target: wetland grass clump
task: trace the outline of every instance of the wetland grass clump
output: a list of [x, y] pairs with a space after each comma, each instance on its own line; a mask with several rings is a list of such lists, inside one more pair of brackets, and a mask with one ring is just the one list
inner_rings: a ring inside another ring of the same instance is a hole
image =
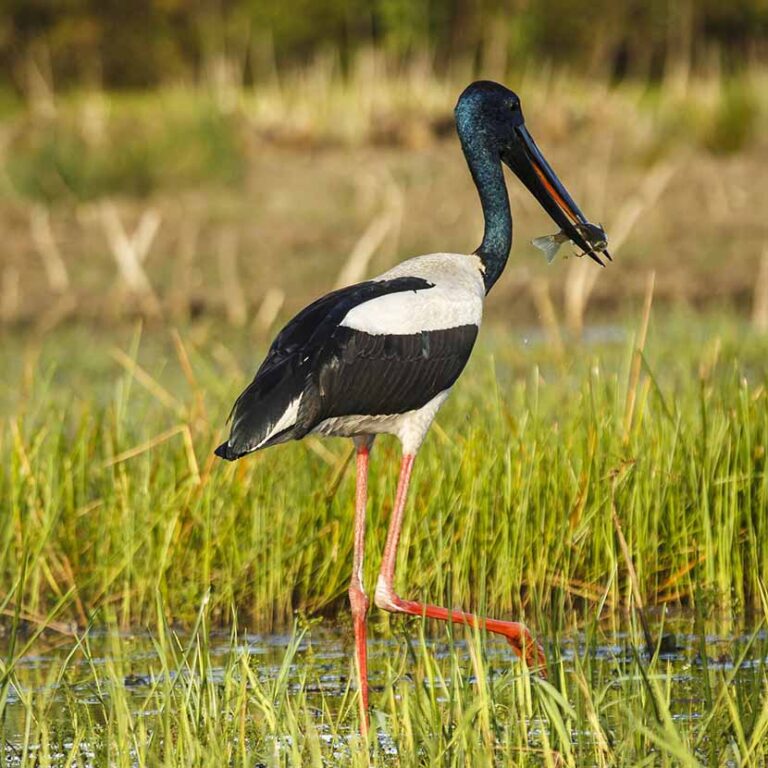
[[[544, 344], [522, 345], [490, 328], [419, 457], [402, 542], [414, 589], [450, 603], [504, 613], [564, 611], [586, 599], [617, 608], [627, 603], [629, 585], [615, 534], [613, 512], [619, 517], [646, 604], [692, 606], [701, 598], [714, 610], [762, 610], [761, 579], [768, 570], [768, 403], [765, 338], [738, 321], [696, 319], [653, 326], [636, 376], [631, 330], [621, 331], [623, 340], [595, 345], [574, 344], [555, 356]], [[259, 358], [252, 351], [224, 349], [218, 325], [202, 324], [183, 342], [173, 336], [122, 337], [124, 352], [115, 350], [107, 333], [100, 348], [74, 329], [60, 331], [39, 348], [9, 349], [9, 358], [27, 364], [6, 369], [1, 387], [0, 488], [5, 513], [0, 534], [0, 579], [8, 586], [27, 573], [20, 603], [30, 616], [44, 616], [66, 591], [73, 593], [56, 619], [84, 623], [105, 604], [114, 607], [120, 626], [135, 626], [153, 617], [159, 592], [171, 617], [188, 623], [211, 586], [211, 619], [228, 624], [233, 602], [248, 628], [269, 631], [290, 621], [294, 611], [333, 613], [345, 603], [351, 545], [352, 484], [347, 474], [351, 451], [348, 441], [307, 440], [262, 452], [232, 465], [221, 465], [211, 453], [225, 428], [227, 402], [248, 375], [233, 361]], [[372, 457], [368, 582], [375, 579], [396, 481], [397, 447], [385, 438], [377, 441]]]
[[[652, 323], [637, 377], [632, 326], [618, 327], [605, 343], [566, 345], [557, 355], [509, 330], [487, 328], [470, 368], [438, 419], [419, 459], [402, 539], [401, 590], [453, 606], [524, 619], [547, 645], [551, 671], [547, 682], [531, 676], [494, 640], [469, 633], [373, 614], [374, 765], [760, 765], [768, 756], [766, 637], [768, 550], [768, 374], [765, 338], [735, 319], [667, 318]], [[0, 748], [11, 765], [368, 765], [369, 753], [357, 740], [357, 711], [344, 624], [352, 542], [348, 444], [307, 439], [223, 467], [210, 455], [223, 430], [226, 405], [247, 375], [234, 361], [256, 358], [252, 351], [224, 348], [217, 325], [202, 322], [178, 335], [83, 337], [83, 329], [63, 328], [41, 342], [9, 341], [9, 364], [0, 378], [0, 612], [4, 636], [0, 667]], [[396, 482], [396, 446], [380, 439], [373, 452], [366, 584], [375, 580]], [[618, 519], [657, 642], [668, 630], [665, 608], [690, 618], [671, 645], [645, 650], [636, 623], [636, 598], [613, 520]], [[299, 616], [324, 616], [320, 627], [301, 624], [276, 640], [252, 634], [286, 632]]]

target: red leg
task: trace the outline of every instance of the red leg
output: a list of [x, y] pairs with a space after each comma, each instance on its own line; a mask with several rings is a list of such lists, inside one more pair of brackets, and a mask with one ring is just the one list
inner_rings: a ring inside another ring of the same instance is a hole
[[354, 526], [354, 547], [352, 576], [349, 589], [349, 597], [353, 620], [355, 638], [356, 660], [360, 697], [361, 735], [366, 739], [369, 725], [368, 704], [367, 654], [366, 618], [369, 602], [363, 587], [363, 567], [365, 532], [365, 520], [367, 496], [367, 479], [370, 442], [357, 442], [356, 503]]
[[402, 599], [396, 593], [393, 586], [396, 557], [414, 456], [407, 454], [403, 456], [395, 503], [388, 532], [384, 555], [375, 593], [375, 602], [378, 607], [386, 611], [402, 613], [483, 628], [490, 632], [502, 635], [506, 638], [517, 655], [525, 658], [529, 668], [538, 670], [542, 675], [546, 675], [546, 659], [542, 648], [534, 641], [526, 627], [521, 623], [481, 617], [471, 613], [443, 608], [439, 606]]

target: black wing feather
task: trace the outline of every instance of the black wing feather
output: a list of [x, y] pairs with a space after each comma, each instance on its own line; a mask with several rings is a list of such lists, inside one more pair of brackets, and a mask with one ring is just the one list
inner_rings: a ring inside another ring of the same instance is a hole
[[348, 415], [374, 415], [403, 413], [423, 406], [438, 394], [453, 385], [465, 366], [477, 336], [478, 326], [470, 324], [449, 329], [401, 335], [375, 335], [344, 327], [337, 328], [318, 374], [318, 386], [321, 405], [319, 419]]
[[[430, 289], [433, 284], [421, 278], [403, 277], [389, 280], [368, 281], [332, 292], [315, 301], [294, 317], [278, 334], [253, 380], [236, 401], [231, 412], [232, 425], [229, 440], [216, 449], [216, 455], [232, 461], [259, 447], [263, 447], [306, 434], [317, 422], [322, 405], [314, 395], [317, 389], [314, 374], [320, 369], [327, 354], [335, 349], [332, 342], [340, 323], [350, 310], [361, 303], [392, 293]], [[292, 402], [304, 393], [296, 424], [274, 436], [262, 446], [262, 442]]]

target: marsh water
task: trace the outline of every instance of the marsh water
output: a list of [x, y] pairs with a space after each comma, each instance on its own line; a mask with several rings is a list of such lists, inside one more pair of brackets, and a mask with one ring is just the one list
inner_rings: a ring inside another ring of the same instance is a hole
[[[10, 683], [0, 688], [0, 713], [6, 765], [17, 765], [34, 698], [44, 698], [47, 715], [57, 721], [51, 726], [60, 733], [71, 727], [72, 711], [87, 712], [97, 724], [104, 718], [105, 700], [118, 694], [140, 717], [158, 712], [153, 708], [162, 704], [161, 678], [200, 674], [184, 661], [185, 649], [199, 648], [199, 638], [193, 642], [182, 632], [172, 634], [176, 667], [162, 662], [163, 646], [148, 632], [90, 631], [86, 641], [64, 636], [41, 639], [16, 662]], [[352, 645], [346, 627], [313, 626], [310, 631], [267, 635], [212, 632], [207, 635], [207, 675], [211, 683], [224, 685], [226, 676], [232, 673], [232, 658], [244, 659], [261, 682], [284, 679], [288, 696], [301, 692], [311, 711], [340, 705], [349, 695]], [[755, 678], [764, 680], [768, 661], [768, 634], [761, 623], [749, 630], [705, 631], [690, 618], [680, 617], [652, 627], [659, 641], [654, 675], [669, 692], [669, 708], [674, 719], [705, 718], [713, 680], [726, 680], [732, 688], [755, 686]], [[547, 648], [548, 659], [556, 657], [567, 675], [577, 667], [588, 670], [594, 682], [610, 685], [625, 675], [641, 677], [650, 660], [636, 633], [620, 630], [593, 630], [587, 633], [575, 631]], [[396, 666], [403, 672], [398, 685], [429, 685], [427, 678], [409, 673], [408, 666], [420, 654], [430, 654], [439, 665], [454, 655], [472, 683], [471, 639], [454, 638], [428, 639], [419, 645], [418, 632], [400, 633], [395, 637], [369, 639], [369, 657], [372, 704], [375, 711], [377, 694], [386, 688]], [[506, 644], [489, 637], [483, 645], [489, 678], [508, 675], [519, 663]], [[438, 698], [451, 688], [451, 676], [444, 676]]]

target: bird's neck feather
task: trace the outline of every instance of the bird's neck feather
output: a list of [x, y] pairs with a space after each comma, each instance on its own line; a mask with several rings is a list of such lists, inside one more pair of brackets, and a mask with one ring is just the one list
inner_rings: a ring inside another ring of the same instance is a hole
[[460, 135], [463, 150], [479, 195], [484, 217], [484, 234], [482, 242], [476, 252], [482, 261], [485, 269], [484, 280], [487, 294], [503, 271], [507, 262], [512, 242], [512, 220], [502, 166], [499, 156], [494, 150], [484, 131], [481, 129], [472, 131], [468, 136]]

